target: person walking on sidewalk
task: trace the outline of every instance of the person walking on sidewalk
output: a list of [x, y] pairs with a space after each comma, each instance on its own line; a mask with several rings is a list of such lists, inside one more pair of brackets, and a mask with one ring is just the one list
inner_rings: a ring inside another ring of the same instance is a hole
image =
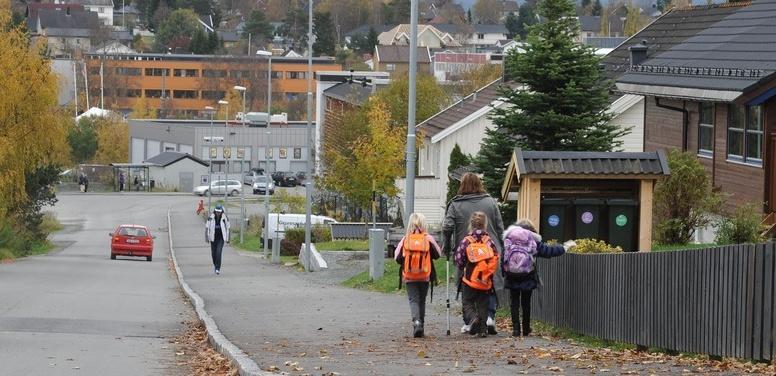
[[[460, 187], [456, 196], [448, 205], [443, 223], [443, 247], [447, 253], [459, 245], [467, 235], [471, 215], [475, 212], [484, 212], [487, 218], [487, 224], [485, 230], [494, 243], [499, 255], [501, 251], [501, 237], [504, 230], [503, 221], [496, 200], [486, 193], [481, 180], [476, 174], [467, 173], [462, 176]], [[496, 294], [489, 295], [489, 303], [487, 324], [489, 334], [493, 335], [497, 334], [495, 319], [497, 304]], [[503, 289], [503, 277], [499, 271], [494, 277], [495, 291]], [[462, 334], [468, 330], [471, 319], [464, 314], [464, 325], [461, 329]], [[462, 271], [460, 268], [457, 273], [457, 280], [461, 281]]]
[[220, 274], [222, 254], [224, 243], [229, 243], [230, 227], [228, 219], [221, 204], [217, 204], [213, 212], [209, 217], [205, 226], [205, 233], [206, 241], [211, 245], [211, 253], [214, 269], [216, 275]]
[[487, 233], [488, 218], [484, 212], [474, 212], [469, 222], [469, 232], [459, 245], [455, 253], [455, 262], [459, 269], [464, 270], [460, 286], [463, 292], [462, 305], [464, 317], [468, 319], [468, 332], [473, 335], [478, 334], [482, 337], [487, 337], [490, 330], [487, 324], [490, 295], [494, 293], [494, 285], [493, 280], [499, 265], [499, 257], [495, 244]]
[[440, 257], [441, 251], [435, 240], [428, 232], [425, 216], [419, 213], [412, 213], [409, 218], [409, 225], [406, 231], [406, 235], [401, 239], [396, 248], [395, 259], [401, 266], [399, 271], [400, 285], [403, 280], [406, 286], [413, 326], [413, 337], [419, 338], [424, 336], [425, 303], [429, 287], [436, 282], [436, 272], [432, 261]]
[[[528, 337], [532, 331], [530, 326], [531, 308], [531, 299], [532, 291], [538, 287], [540, 283], [535, 257], [549, 258], [563, 255], [569, 249], [577, 244], [571, 240], [563, 244], [550, 245], [542, 241], [542, 237], [537, 233], [531, 220], [523, 219], [507, 229], [504, 234], [504, 251], [502, 265], [502, 269], [505, 279], [505, 286], [510, 292], [511, 319], [513, 326], [512, 337]], [[522, 310], [522, 325], [520, 318], [520, 310]]]

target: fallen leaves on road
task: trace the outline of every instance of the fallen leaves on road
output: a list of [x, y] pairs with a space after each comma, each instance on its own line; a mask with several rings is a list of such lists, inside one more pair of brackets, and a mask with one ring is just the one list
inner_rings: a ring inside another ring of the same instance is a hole
[[185, 323], [187, 328], [184, 334], [179, 337], [174, 338], [171, 342], [175, 343], [177, 348], [176, 355], [180, 357], [185, 356], [189, 358], [183, 362], [179, 362], [178, 365], [186, 365], [190, 368], [187, 374], [197, 376], [235, 376], [238, 374], [237, 370], [226, 357], [215, 351], [211, 346], [208, 340], [207, 333], [203, 324], [197, 321], [190, 321]]

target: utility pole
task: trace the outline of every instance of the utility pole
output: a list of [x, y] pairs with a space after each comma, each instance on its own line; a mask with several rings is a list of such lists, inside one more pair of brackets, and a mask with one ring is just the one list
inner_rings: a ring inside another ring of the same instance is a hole
[[214, 144], [213, 140], [214, 136], [213, 131], [213, 124], [214, 108], [210, 106], [206, 106], [205, 109], [206, 113], [210, 115], [210, 134], [208, 150], [209, 171], [208, 178], [208, 214], [212, 211], [211, 203], [212, 191], [212, 155], [211, 150]]
[[76, 69], [77, 63], [75, 59], [71, 54], [71, 56], [73, 63], [73, 70], [74, 92], [75, 115], [77, 118], [78, 114], [78, 97], [77, 82], [78, 78]]
[[416, 87], [417, 63], [418, 6], [418, 0], [411, 0], [411, 17], [409, 70], [408, 117], [406, 160], [406, 176], [405, 199], [404, 224], [408, 226], [409, 215], [414, 212], [415, 165], [416, 143], [415, 121], [416, 105]]
[[266, 131], [266, 147], [264, 155], [266, 163], [265, 164], [264, 182], [265, 186], [264, 202], [265, 208], [265, 219], [264, 221], [265, 235], [263, 243], [264, 243], [264, 254], [265, 258], [268, 257], [268, 241], [270, 238], [269, 225], [268, 227], [269, 219], [269, 185], [272, 180], [270, 173], [270, 166], [267, 150], [271, 147], [270, 138], [271, 134], [270, 131]]
[[[224, 196], [224, 208], [226, 208], [227, 201], [228, 187], [229, 158], [228, 160], [222, 150], [222, 155], [224, 155], [225, 163], [226, 170], [224, 175], [225, 177], [222, 181], [223, 186], [225, 191]], [[218, 104], [225, 106], [226, 113], [225, 120], [225, 141], [224, 150], [229, 146], [228, 139], [229, 135], [228, 122], [228, 110], [229, 102], [225, 100], [219, 100]], [[230, 149], [229, 157], [231, 158], [231, 151]]]
[[305, 175], [306, 209], [305, 222], [305, 249], [304, 266], [306, 271], [311, 271], [311, 266], [310, 260], [311, 254], [311, 211], [312, 189], [311, 184], [312, 180], [312, 157], [313, 157], [311, 140], [312, 114], [313, 110], [312, 81], [312, 64], [313, 42], [313, 0], [309, 0], [308, 13], [308, 59], [307, 82], [307, 121], [306, 134], [307, 156]]
[[[245, 225], [245, 218], [246, 214], [245, 209], [245, 194], [244, 183], [241, 190], [241, 210], [240, 239], [240, 243], [243, 243], [244, 239]], [[242, 125], [243, 129], [246, 128], [246, 96], [247, 88], [243, 86], [234, 86], [234, 90], [242, 91], [243, 101], [243, 108]], [[240, 172], [241, 178], [238, 180], [242, 180], [242, 176], [244, 173], [244, 164], [242, 160], [240, 160]]]

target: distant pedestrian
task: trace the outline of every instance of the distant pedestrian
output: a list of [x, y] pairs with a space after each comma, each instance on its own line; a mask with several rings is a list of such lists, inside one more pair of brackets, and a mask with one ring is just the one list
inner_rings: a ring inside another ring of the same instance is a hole
[[209, 217], [206, 223], [205, 230], [205, 240], [211, 245], [211, 255], [214, 268], [215, 274], [220, 274], [222, 254], [224, 243], [229, 243], [230, 227], [228, 219], [222, 205], [218, 204], [214, 209], [213, 213]]
[[122, 171], [119, 176], [119, 185], [120, 191], [124, 191], [125, 179], [125, 177]]
[[85, 175], [82, 173], [80, 173], [78, 179], [78, 183], [80, 192], [85, 192]]
[[140, 184], [139, 181], [138, 176], [135, 176], [134, 179], [133, 184], [137, 192], [138, 191], [139, 191]]
[[476, 212], [471, 215], [469, 223], [469, 232], [459, 244], [455, 253], [455, 264], [464, 272], [458, 289], [463, 292], [462, 305], [464, 317], [469, 319], [467, 331], [473, 335], [478, 334], [482, 337], [487, 337], [489, 330], [487, 323], [488, 316], [489, 300], [490, 295], [494, 293], [494, 275], [498, 269], [499, 257], [495, 243], [487, 233], [488, 218], [484, 212]]
[[[530, 324], [531, 310], [531, 292], [541, 284], [535, 257], [549, 258], [563, 255], [569, 248], [575, 246], [575, 241], [569, 241], [563, 244], [550, 245], [542, 241], [542, 237], [537, 233], [533, 224], [530, 220], [524, 219], [509, 227], [504, 234], [504, 251], [502, 265], [505, 281], [505, 288], [510, 289], [510, 305], [513, 328], [512, 337], [529, 336], [532, 331]], [[519, 317], [522, 310], [522, 323]]]
[[[465, 173], [462, 178], [460, 187], [456, 195], [448, 205], [443, 224], [443, 247], [447, 253], [459, 245], [467, 235], [470, 217], [475, 212], [479, 211], [485, 213], [487, 220], [486, 232], [494, 243], [500, 255], [501, 249], [501, 238], [504, 228], [497, 201], [486, 193], [481, 180], [475, 173]], [[489, 297], [488, 317], [487, 322], [489, 334], [497, 335], [495, 316], [497, 305], [496, 293]], [[495, 291], [503, 289], [503, 277], [499, 271], [494, 277]], [[470, 318], [464, 313], [464, 325], [460, 330], [466, 333], [470, 324]], [[457, 274], [458, 282], [461, 278], [462, 271], [460, 268]]]
[[83, 182], [84, 186], [84, 192], [88, 192], [89, 181], [88, 176], [84, 174], [84, 178]]
[[433, 292], [433, 285], [436, 281], [436, 272], [432, 261], [440, 257], [441, 249], [432, 236], [428, 232], [425, 216], [419, 213], [412, 213], [409, 218], [409, 225], [404, 236], [397, 245], [394, 258], [401, 265], [399, 273], [400, 281], [404, 281], [406, 286], [413, 326], [413, 337], [418, 338], [424, 336], [425, 311], [425, 303], [430, 284]]

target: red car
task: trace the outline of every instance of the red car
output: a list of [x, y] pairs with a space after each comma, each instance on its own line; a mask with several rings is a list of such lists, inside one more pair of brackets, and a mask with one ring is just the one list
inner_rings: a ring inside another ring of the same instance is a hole
[[111, 237], [111, 259], [116, 259], [116, 256], [132, 256], [145, 257], [148, 262], [152, 261], [153, 247], [153, 240], [156, 236], [152, 236], [149, 229], [145, 226], [124, 224], [118, 226], [115, 231], [109, 234]]

